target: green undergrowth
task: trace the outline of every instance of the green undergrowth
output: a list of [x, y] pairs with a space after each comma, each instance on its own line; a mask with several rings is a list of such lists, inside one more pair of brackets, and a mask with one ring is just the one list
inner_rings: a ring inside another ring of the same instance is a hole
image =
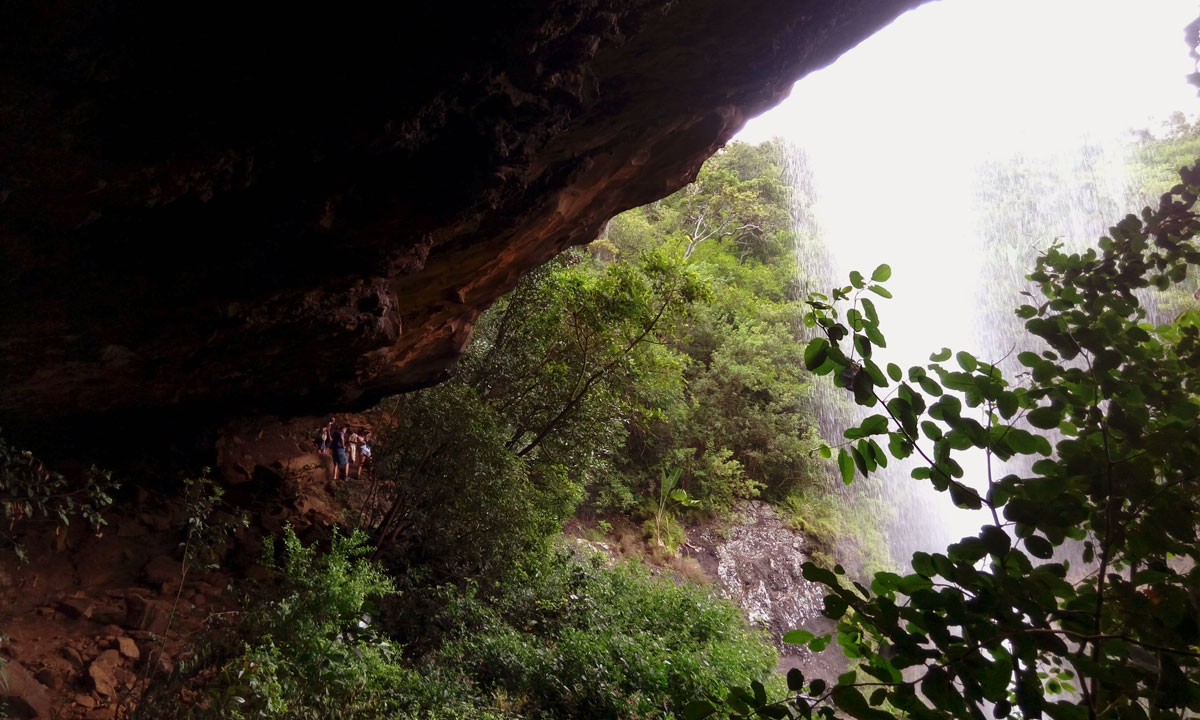
[[766, 679], [776, 660], [775, 652], [730, 603], [713, 597], [705, 589], [654, 575], [637, 562], [608, 567], [602, 558], [560, 546], [522, 559], [508, 577], [483, 582], [435, 583], [431, 574], [415, 568], [401, 577], [390, 576], [382, 564], [367, 559], [370, 547], [363, 534], [335, 534], [320, 548], [304, 545], [289, 528], [280, 542], [280, 553], [268, 542], [269, 580], [249, 592], [239, 622], [202, 640], [195, 657], [168, 682], [159, 683], [141, 705], [139, 718], [337, 718], [580, 718], [669, 717], [690, 697], [717, 693], [744, 676]]
[[445, 619], [455, 624], [449, 640], [431, 656], [436, 666], [452, 668], [469, 680], [479, 702], [531, 717], [660, 717], [694, 696], [720, 692], [737, 678], [736, 669], [743, 668], [764, 679], [775, 663], [775, 654], [758, 631], [750, 629], [734, 605], [714, 598], [705, 589], [654, 576], [638, 562], [606, 567], [600, 557], [582, 557], [561, 549], [525, 566], [521, 582], [492, 597], [474, 587], [447, 593]]
[[844, 497], [836, 493], [808, 488], [796, 488], [776, 506], [790, 526], [807, 537], [815, 547], [811, 558], [819, 565], [831, 568], [840, 563], [858, 577], [871, 577], [875, 572], [893, 570], [894, 564], [888, 549], [888, 541], [883, 529], [896, 513], [886, 501], [856, 493]]

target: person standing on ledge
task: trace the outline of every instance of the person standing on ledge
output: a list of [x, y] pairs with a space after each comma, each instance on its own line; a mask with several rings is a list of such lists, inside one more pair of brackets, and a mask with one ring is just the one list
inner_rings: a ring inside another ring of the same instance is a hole
[[365, 431], [361, 438], [361, 444], [359, 450], [360, 461], [356, 471], [356, 479], [361, 478], [361, 474], [364, 466], [368, 464], [371, 459], [371, 449], [370, 445], [373, 441], [371, 431]]
[[329, 426], [320, 426], [316, 432], [315, 441], [317, 450], [320, 455], [327, 455], [329, 450], [330, 435]]
[[355, 466], [358, 460], [358, 447], [361, 441], [359, 433], [355, 429], [351, 428], [347, 440], [348, 444], [349, 466]]
[[348, 425], [344, 425], [333, 433], [331, 442], [334, 462], [334, 481], [339, 480], [339, 469], [341, 474], [341, 479], [345, 480], [348, 479], [348, 467], [349, 461], [346, 444]]

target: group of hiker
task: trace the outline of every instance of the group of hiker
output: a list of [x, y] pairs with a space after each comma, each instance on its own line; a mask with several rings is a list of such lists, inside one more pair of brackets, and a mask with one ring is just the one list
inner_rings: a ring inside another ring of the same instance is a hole
[[354, 467], [356, 471], [356, 478], [360, 478], [364, 466], [370, 464], [372, 455], [371, 447], [372, 433], [368, 430], [360, 428], [356, 429], [347, 424], [337, 426], [335, 420], [331, 418], [328, 424], [319, 429], [316, 438], [318, 453], [332, 455], [334, 467], [333, 480], [348, 479], [349, 468]]

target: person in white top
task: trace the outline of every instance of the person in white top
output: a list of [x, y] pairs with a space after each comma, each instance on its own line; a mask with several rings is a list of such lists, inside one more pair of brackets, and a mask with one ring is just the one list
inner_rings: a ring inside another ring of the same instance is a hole
[[371, 460], [372, 454], [370, 443], [372, 442], [370, 430], [365, 432], [360, 439], [360, 462], [356, 470], [356, 479], [360, 477], [363, 467]]

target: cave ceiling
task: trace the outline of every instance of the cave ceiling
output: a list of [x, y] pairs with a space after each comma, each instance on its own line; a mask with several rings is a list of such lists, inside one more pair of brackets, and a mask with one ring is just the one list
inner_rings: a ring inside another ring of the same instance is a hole
[[781, 101], [797, 78], [826, 64], [915, 4], [917, 0], [730, 0], [456, 3], [150, 3], [66, 1], [10, 4], [0, 12], [0, 349], [0, 424], [103, 413], [301, 413], [365, 407], [384, 395], [436, 382], [453, 365], [479, 313], [530, 270], [569, 246], [589, 242], [612, 214], [661, 198], [685, 184], [748, 118]]

